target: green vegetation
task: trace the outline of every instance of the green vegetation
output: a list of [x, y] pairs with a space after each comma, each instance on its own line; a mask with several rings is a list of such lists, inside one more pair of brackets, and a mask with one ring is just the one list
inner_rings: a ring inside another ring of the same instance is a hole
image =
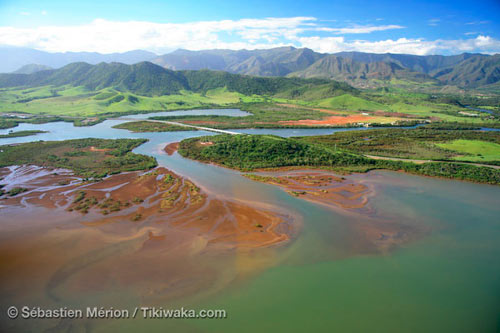
[[[220, 135], [211, 137], [192, 138], [181, 141], [178, 152], [183, 156], [202, 161], [213, 162], [228, 167], [243, 170], [262, 168], [304, 165], [317, 166], [346, 166], [354, 164], [363, 164], [364, 158], [353, 154], [343, 153], [333, 153], [315, 145], [304, 143], [298, 140], [282, 138], [270, 135]], [[214, 143], [213, 145], [199, 145], [200, 140], [208, 140]]]
[[[414, 129], [384, 129], [361, 131], [338, 132], [333, 135], [306, 137], [302, 138], [303, 141], [323, 145], [331, 149], [335, 147], [340, 150], [360, 154], [373, 155], [399, 158], [441, 160], [478, 161], [489, 164], [500, 164], [500, 152], [494, 148], [500, 145], [500, 133], [491, 131], [447, 130], [440, 130], [430, 129], [425, 126]], [[458, 140], [475, 143], [467, 150], [459, 150], [457, 144], [449, 145]], [[479, 154], [483, 154], [485, 158], [480, 158]]]
[[318, 103], [318, 106], [325, 107], [342, 110], [365, 111], [371, 111], [384, 110], [387, 108], [385, 106], [377, 102], [364, 99], [360, 97], [354, 96], [347, 94], [329, 98], [322, 100]]
[[[144, 62], [133, 65], [114, 63], [109, 64], [103, 63], [93, 66], [86, 63], [73, 63], [57, 70], [40, 72], [27, 75], [11, 74], [0, 74], [0, 88], [25, 87], [46, 87], [44, 91], [39, 91], [35, 94], [30, 91], [26, 92], [24, 98], [15, 100], [14, 103], [27, 103], [37, 99], [48, 99], [60, 96], [73, 97], [67, 91], [63, 96], [62, 89], [52, 88], [62, 86], [81, 87], [79, 92], [86, 92], [87, 97], [100, 101], [106, 101], [110, 104], [121, 102], [126, 99], [118, 94], [104, 93], [99, 91], [108, 88], [112, 88], [120, 92], [129, 92], [136, 95], [149, 96], [178, 95], [183, 91], [187, 91], [206, 95], [208, 91], [224, 88], [231, 92], [239, 93], [247, 96], [258, 95], [274, 95], [280, 93], [289, 96], [298, 96], [313, 88], [319, 88], [347, 92], [355, 92], [355, 89], [344, 83], [321, 79], [309, 79], [274, 77], [254, 77], [224, 72], [210, 71], [172, 71], [148, 62]], [[127, 98], [128, 102], [134, 102]]]
[[[465, 154], [462, 156], [454, 156], [453, 159], [458, 160], [464, 161], [483, 162], [485, 163], [490, 162], [495, 162], [500, 165], [500, 144], [498, 143], [481, 141], [477, 140], [466, 140], [460, 139], [447, 143], [435, 144], [441, 148], [457, 152], [460, 154]], [[496, 136], [499, 138], [500, 134]], [[498, 139], [497, 142], [500, 142]]]
[[[198, 108], [223, 107], [242, 101], [254, 101], [254, 97], [247, 97], [236, 92], [231, 92], [224, 88], [215, 89], [204, 93], [198, 93], [184, 90], [172, 95], [150, 96], [139, 95], [128, 91], [119, 91], [115, 88], [104, 88], [95, 92], [82, 86], [76, 87], [65, 85], [56, 87], [50, 86], [44, 86], [27, 89], [23, 88], [14, 88], [2, 89], [0, 96], [0, 112], [14, 113], [14, 111], [31, 114], [38, 117], [61, 116], [72, 119], [98, 116], [103, 117], [118, 116], [122, 114], [131, 114], [139, 112], [148, 112]], [[42, 95], [50, 89], [57, 89], [59, 96], [34, 99], [28, 102], [21, 103], [20, 100], [24, 99], [26, 95]], [[15, 122], [29, 122], [29, 119], [16, 119], [8, 119]]]
[[178, 131], [197, 130], [193, 128], [188, 128], [184, 126], [175, 125], [171, 124], [157, 122], [147, 121], [138, 121], [136, 122], [127, 122], [113, 126], [113, 128], [121, 129], [125, 129], [134, 132], [167, 132]]
[[276, 177], [268, 176], [264, 176], [253, 174], [243, 174], [243, 176], [252, 180], [258, 181], [266, 183], [270, 183], [271, 182], [279, 184], [283, 183], [283, 182], [280, 178]]
[[21, 137], [34, 135], [42, 133], [47, 133], [46, 131], [34, 130], [25, 130], [27, 131], [23, 131], [9, 132], [8, 134], [0, 135], [0, 138], [4, 138]]
[[81, 201], [85, 198], [86, 194], [84, 191], [80, 191], [75, 198], [73, 202], [73, 203], [77, 203]]
[[102, 209], [101, 212], [104, 216], [112, 212], [120, 211], [122, 209], [131, 205], [131, 203], [129, 202], [122, 203], [121, 201], [110, 198], [106, 198], [100, 201], [95, 197], [87, 197], [87, 193], [84, 191], [79, 191], [71, 205], [67, 210], [70, 211], [77, 211], [83, 214], [87, 214], [91, 208], [97, 208]]
[[12, 197], [24, 192], [29, 191], [26, 188], [16, 187], [14, 188], [12, 188], [9, 192], [8, 190], [7, 195], [11, 196]]
[[[109, 64], [90, 65], [85, 63], [74, 63], [59, 69], [26, 74], [0, 74], [0, 111], [10, 116], [0, 120], [0, 128], [11, 128], [22, 122], [39, 123], [53, 121], [71, 121], [77, 126], [93, 125], [107, 118], [128, 114], [186, 109], [234, 107], [251, 112], [253, 116], [241, 118], [227, 117], [185, 117], [175, 119], [183, 121], [198, 121], [218, 128], [281, 127], [301, 127], [301, 125], [287, 125], [279, 122], [308, 119], [317, 120], [332, 116], [334, 111], [343, 116], [358, 115], [362, 113], [370, 117], [360, 122], [375, 124], [395, 124], [407, 121], [457, 122], [471, 124], [481, 124], [489, 127], [498, 126], [500, 117], [499, 96], [491, 96], [464, 94], [458, 91], [447, 92], [443, 91], [421, 92], [414, 85], [427, 86], [430, 81], [420, 79], [406, 86], [408, 78], [390, 78], [399, 82], [388, 87], [366, 90], [355, 89], [347, 84], [322, 78], [305, 79], [296, 77], [256, 77], [209, 70], [191, 71], [173, 71], [146, 62], [133, 65]], [[469, 109], [464, 106], [487, 109], [490, 113]], [[288, 63], [290, 72], [299, 69]], [[23, 118], [15, 117], [15, 113], [24, 114]], [[283, 104], [291, 104], [297, 107], [284, 107]], [[432, 79], [430, 85], [436, 85]]]
[[25, 143], [13, 146], [9, 145], [0, 146], [3, 151], [0, 155], [0, 167], [12, 165], [31, 164], [48, 167], [72, 169], [77, 175], [88, 178], [101, 178], [107, 175], [114, 174], [126, 171], [144, 170], [153, 168], [157, 165], [156, 160], [148, 156], [132, 153], [131, 150], [147, 141], [144, 139], [118, 139], [114, 140], [96, 139], [88, 138], [90, 139], [81, 139], [61, 141], [35, 142]]
[[[192, 138], [181, 141], [179, 151], [182, 156], [205, 162], [213, 162], [220, 165], [241, 170], [251, 170], [261, 168], [269, 168], [299, 166], [326, 168], [342, 172], [364, 172], [375, 169], [401, 170], [407, 172], [421, 175], [442, 177], [496, 184], [500, 184], [500, 170], [487, 167], [479, 167], [463, 164], [444, 162], [437, 162], [418, 164], [408, 162], [370, 159], [358, 154], [336, 149], [328, 144], [323, 143], [319, 144], [299, 138], [291, 138], [287, 139], [269, 135], [218, 135], [220, 136]], [[209, 141], [212, 145], [203, 145], [199, 143]]]
[[0, 119], [0, 129], [5, 129], [12, 128], [18, 126], [18, 122], [13, 120]]

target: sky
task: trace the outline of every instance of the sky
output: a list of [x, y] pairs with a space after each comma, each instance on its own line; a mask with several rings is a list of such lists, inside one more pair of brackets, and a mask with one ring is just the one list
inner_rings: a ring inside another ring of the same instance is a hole
[[346, 51], [355, 51], [379, 53], [403, 53], [421, 55], [438, 54], [447, 55], [471, 52], [492, 54], [500, 52], [500, 0], [386, 1], [333, 0], [325, 1], [220, 0], [202, 1], [187, 0], [165, 1], [87, 0], [83, 1], [39, 0], [0, 0], [0, 45], [27, 47], [49, 52], [79, 52], [83, 51], [104, 53], [123, 52], [140, 49], [162, 54], [181, 48], [192, 50], [215, 49], [259, 49], [285, 46], [306, 47], [318, 52], [331, 53]]

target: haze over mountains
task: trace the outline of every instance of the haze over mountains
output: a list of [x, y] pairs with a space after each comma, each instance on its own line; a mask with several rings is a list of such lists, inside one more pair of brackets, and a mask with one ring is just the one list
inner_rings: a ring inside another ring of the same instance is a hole
[[242, 74], [256, 76], [282, 76], [308, 78], [324, 78], [347, 82], [358, 87], [368, 87], [392, 80], [400, 80], [418, 83], [450, 85], [462, 88], [474, 88], [500, 84], [500, 55], [471, 54], [467, 53], [451, 56], [432, 55], [428, 56], [421, 56], [401, 54], [379, 54], [355, 52], [342, 52], [334, 54], [322, 54], [306, 48], [283, 47], [263, 50], [211, 50], [197, 51], [179, 50], [160, 56], [150, 52], [138, 50], [124, 53], [104, 54], [83, 52], [79, 53], [50, 53], [24, 48], [0, 47], [0, 71], [11, 72], [24, 65], [33, 64], [29, 67], [17, 71], [28, 74], [44, 67], [36, 67], [34, 64], [58, 68], [73, 62], [86, 62], [93, 65], [102, 62], [117, 62], [132, 64], [144, 61], [150, 61], [165, 68], [175, 70], [197, 70], [204, 69], [224, 71], [235, 74]]
[[498, 82], [500, 78], [500, 55], [464, 54], [452, 56], [442, 56], [438, 55], [422, 56], [399, 54], [378, 54], [355, 52], [344, 52], [333, 54], [326, 54], [318, 53], [306, 48], [298, 49], [291, 47], [284, 47], [266, 50], [242, 51], [218, 50], [196, 51], [178, 50], [151, 60], [155, 63], [171, 69], [188, 69], [192, 70], [203, 69], [223, 70], [233, 73], [262, 76], [295, 76], [307, 78], [316, 77], [328, 78], [347, 82], [356, 85], [368, 80], [380, 80], [401, 79], [419, 82], [427, 81], [454, 85], [466, 88], [473, 88]]
[[9, 73], [17, 70], [26, 65], [41, 65], [53, 68], [59, 68], [74, 62], [86, 62], [90, 64], [97, 64], [101, 62], [119, 62], [127, 64], [131, 64], [154, 59], [157, 55], [147, 51], [137, 50], [121, 53], [104, 54], [93, 52], [79, 52], [51, 53], [28, 48], [5, 46], [0, 46], [0, 73]]

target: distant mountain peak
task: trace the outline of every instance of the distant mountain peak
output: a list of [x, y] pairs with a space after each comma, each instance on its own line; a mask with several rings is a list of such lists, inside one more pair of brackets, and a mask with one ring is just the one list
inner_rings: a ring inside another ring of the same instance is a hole
[[102, 62], [118, 62], [127, 64], [131, 64], [143, 61], [150, 61], [158, 56], [154, 53], [142, 50], [134, 50], [122, 53], [102, 54], [94, 52], [77, 52], [51, 53], [28, 48], [0, 46], [0, 73], [8, 73], [19, 69], [23, 66], [30, 64], [36, 64], [54, 68], [60, 68], [68, 64], [76, 62], [86, 62], [90, 64], [96, 64]]
[[53, 68], [52, 67], [39, 64], [28, 64], [21, 67], [12, 73], [19, 74], [30, 74], [41, 71], [47, 70], [51, 70]]

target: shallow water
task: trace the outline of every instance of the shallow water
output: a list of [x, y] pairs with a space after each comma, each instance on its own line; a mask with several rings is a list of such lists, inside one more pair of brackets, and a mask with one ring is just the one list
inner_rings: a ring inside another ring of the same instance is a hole
[[[217, 320], [117, 320], [74, 323], [74, 330], [85, 328], [97, 331], [118, 331], [243, 332], [267, 331], [314, 332], [494, 332], [498, 330], [498, 310], [500, 306], [500, 241], [500, 187], [414, 176], [400, 173], [379, 171], [348, 177], [372, 188], [375, 194], [370, 200], [371, 213], [367, 216], [329, 209], [291, 196], [278, 187], [252, 181], [240, 176], [239, 172], [184, 159], [176, 153], [170, 157], [162, 151], [165, 144], [195, 136], [215, 134], [201, 131], [154, 133], [136, 133], [109, 128], [122, 121], [109, 120], [91, 127], [74, 127], [69, 123], [60, 122], [37, 125], [22, 124], [13, 130], [37, 129], [51, 131], [37, 136], [0, 139], [0, 144], [45, 140], [58, 140], [89, 137], [106, 138], [147, 138], [151, 140], [133, 151], [157, 157], [160, 165], [189, 178], [205, 190], [221, 197], [276, 206], [301, 220], [300, 231], [292, 241], [277, 248], [255, 250], [249, 253], [230, 253], [220, 256], [192, 256], [184, 269], [196, 273], [198, 269], [211, 267], [214, 276], [196, 276], [207, 281], [199, 291], [155, 304], [166, 308], [179, 306], [227, 310], [229, 318]], [[56, 289], [61, 300], [55, 303], [45, 294], [37, 291], [47, 287], [35, 285], [37, 280], [27, 272], [23, 293], [1, 288], [2, 324], [6, 324], [3, 308], [12, 303], [45, 304], [73, 307], [90, 304], [130, 308], [142, 304], [136, 293], [152, 276], [144, 276], [142, 283], [119, 284], [84, 294], [64, 286]], [[359, 242], [352, 225], [371, 219], [397, 221], [425, 231], [425, 236], [389, 252], [377, 253]], [[2, 235], [0, 242], [6, 242], [24, 226], [13, 225], [17, 217], [0, 210]], [[280, 129], [276, 130], [247, 130], [286, 136], [329, 134], [335, 130], [314, 129], [308, 130]], [[106, 254], [93, 255], [95, 261], [103, 255], [125, 258], [136, 243], [132, 240], [120, 247], [106, 248]], [[82, 279], [100, 264], [87, 258], [78, 258], [86, 262], [72, 279]], [[68, 229], [68, 254], [79, 238], [91, 237], [94, 229], [88, 227], [83, 235]], [[27, 235], [43, 229], [38, 221], [25, 222]], [[19, 329], [39, 328], [33, 320], [29, 323], [17, 321], [13, 327]], [[77, 268], [63, 264], [57, 282]], [[46, 221], [44, 226], [58, 224], [57, 214]], [[159, 269], [173, 269], [158, 262]], [[72, 327], [65, 321], [58, 328]]]

